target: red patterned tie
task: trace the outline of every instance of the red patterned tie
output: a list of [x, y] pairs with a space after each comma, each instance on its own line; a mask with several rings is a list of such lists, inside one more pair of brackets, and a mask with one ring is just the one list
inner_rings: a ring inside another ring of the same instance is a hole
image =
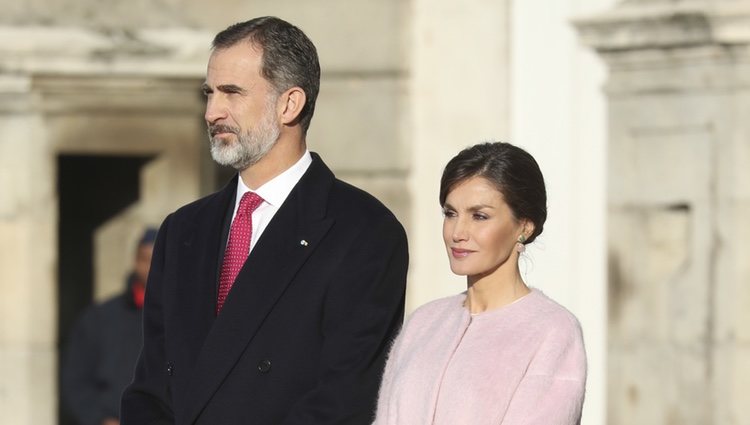
[[249, 254], [250, 245], [252, 234], [252, 213], [264, 200], [254, 192], [246, 192], [241, 199], [239, 205], [235, 218], [231, 225], [228, 243], [226, 248], [220, 275], [220, 281], [216, 307], [216, 314], [218, 315], [222, 308], [228, 294], [237, 276]]

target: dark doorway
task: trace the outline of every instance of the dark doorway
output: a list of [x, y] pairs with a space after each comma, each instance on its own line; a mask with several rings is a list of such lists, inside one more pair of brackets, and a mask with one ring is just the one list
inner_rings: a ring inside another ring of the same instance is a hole
[[[84, 309], [91, 304], [93, 297], [93, 234], [101, 224], [139, 199], [140, 195], [140, 170], [153, 156], [104, 156], [60, 155], [57, 162], [57, 174], [59, 205], [58, 245], [58, 353], [61, 361], [72, 325]], [[59, 417], [61, 425], [75, 425], [60, 399]], [[62, 387], [58, 393], [62, 395]]]

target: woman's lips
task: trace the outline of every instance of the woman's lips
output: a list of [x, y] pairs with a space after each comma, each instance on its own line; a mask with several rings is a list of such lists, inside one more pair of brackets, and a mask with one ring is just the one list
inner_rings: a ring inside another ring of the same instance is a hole
[[456, 248], [451, 248], [451, 252], [454, 258], [464, 258], [466, 257], [473, 252], [469, 250]]

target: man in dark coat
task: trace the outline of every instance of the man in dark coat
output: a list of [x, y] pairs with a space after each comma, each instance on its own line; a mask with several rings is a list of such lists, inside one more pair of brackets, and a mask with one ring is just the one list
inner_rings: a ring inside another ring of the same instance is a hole
[[205, 114], [213, 159], [240, 172], [223, 190], [183, 207], [166, 218], [157, 238], [144, 311], [144, 344], [133, 382], [122, 396], [123, 425], [170, 424], [234, 425], [239, 424], [280, 425], [365, 424], [371, 423], [382, 371], [391, 340], [402, 323], [408, 258], [405, 232], [391, 212], [372, 196], [337, 179], [318, 155], [307, 151], [306, 137], [321, 80], [316, 48], [301, 30], [279, 18], [265, 17], [233, 25], [215, 36], [203, 90], [207, 99]]
[[146, 282], [149, 271], [156, 234], [156, 229], [147, 229], [137, 244], [133, 268], [127, 279], [125, 291], [121, 294], [85, 310], [72, 329], [62, 366], [62, 397], [65, 405], [79, 425], [118, 425], [121, 393], [131, 381], [142, 342], [142, 309]]

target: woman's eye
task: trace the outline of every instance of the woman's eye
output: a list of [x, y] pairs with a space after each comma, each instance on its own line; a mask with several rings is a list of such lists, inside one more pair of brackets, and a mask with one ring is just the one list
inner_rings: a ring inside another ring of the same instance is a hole
[[451, 210], [443, 210], [443, 216], [446, 217], [455, 217], [455, 212]]
[[476, 220], [486, 220], [488, 218], [487, 216], [483, 214], [477, 214], [479, 213], [475, 214], [474, 213], [473, 218]]

